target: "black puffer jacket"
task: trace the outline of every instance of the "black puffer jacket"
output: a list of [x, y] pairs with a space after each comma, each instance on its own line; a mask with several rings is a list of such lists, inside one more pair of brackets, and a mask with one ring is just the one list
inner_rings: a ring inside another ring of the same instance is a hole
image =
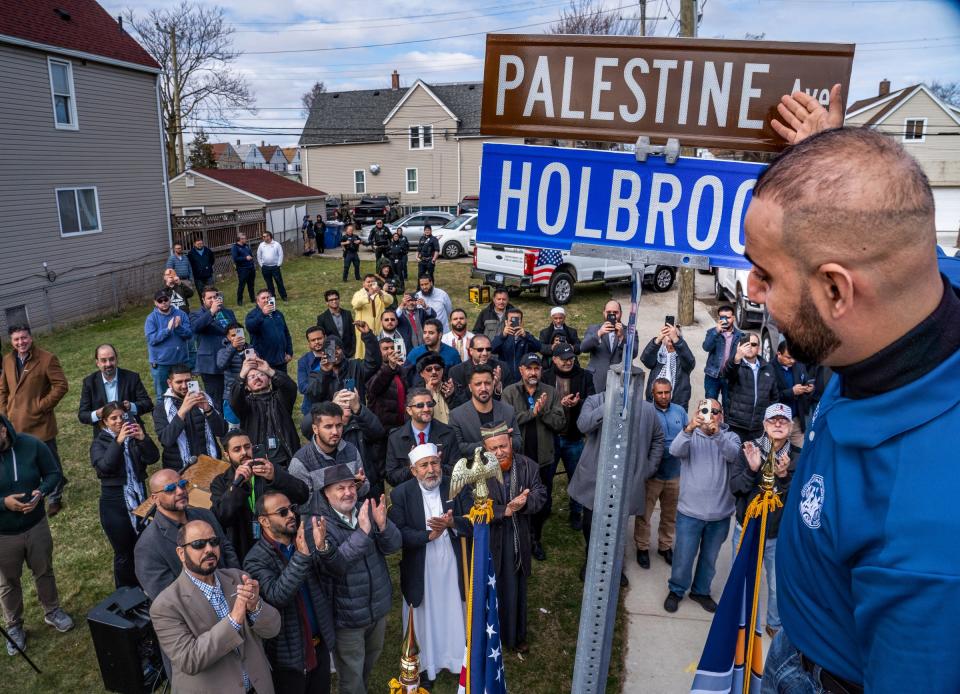
[[230, 392], [229, 399], [230, 405], [240, 420], [241, 427], [249, 436], [252, 443], [267, 445], [269, 436], [276, 438], [278, 446], [268, 454], [270, 459], [275, 465], [287, 467], [294, 454], [300, 447], [300, 438], [292, 417], [295, 403], [298, 393], [297, 386], [287, 374], [277, 371], [271, 379], [271, 387], [267, 392], [250, 393], [244, 382], [237, 378]]
[[300, 671], [304, 671], [304, 634], [297, 608], [297, 600], [302, 584], [306, 583], [320, 631], [325, 646], [331, 651], [334, 646], [335, 636], [332, 599], [325, 589], [317, 572], [316, 564], [321, 560], [318, 553], [307, 556], [295, 551], [288, 563], [275, 544], [262, 537], [251, 549], [245, 558], [243, 568], [251, 577], [259, 582], [262, 598], [280, 611], [282, 619], [282, 629], [276, 637], [265, 642], [264, 646], [272, 666]]
[[726, 408], [725, 422], [730, 426], [751, 431], [761, 430], [765, 410], [771, 404], [779, 401], [779, 391], [776, 378], [771, 365], [758, 357], [760, 366], [757, 372], [757, 380], [756, 401], [754, 397], [754, 372], [744, 359], [737, 365], [733, 359], [729, 360], [720, 376], [726, 378], [729, 385], [729, 403]]
[[[327, 539], [333, 547], [332, 554], [320, 562], [321, 572], [332, 580], [334, 619], [336, 628], [365, 628], [387, 615], [391, 608], [392, 584], [385, 556], [400, 551], [403, 538], [394, 523], [388, 519], [382, 533], [371, 517], [371, 531], [369, 535], [358, 527], [351, 529], [330, 506], [322, 492], [314, 495], [314, 505], [326, 519]], [[307, 534], [308, 547], [313, 551], [312, 534]]]
[[237, 350], [228, 340], [224, 340], [224, 346], [217, 352], [216, 359], [216, 366], [223, 373], [224, 379], [224, 389], [225, 397], [229, 399], [229, 393], [241, 370], [244, 359], [243, 351], [251, 346], [245, 343], [241, 349]]
[[[122, 444], [118, 446], [115, 435], [101, 428], [91, 446], [90, 453], [91, 462], [103, 486], [125, 486], [127, 476]], [[142, 442], [132, 437], [128, 438], [130, 456], [139, 481], [145, 482], [147, 467], [157, 462], [160, 457], [160, 451], [146, 432]]]
[[[677, 360], [676, 372], [672, 392], [672, 402], [687, 410], [691, 395], [690, 375], [696, 364], [695, 358], [686, 341], [681, 338], [675, 345]], [[659, 375], [664, 365], [658, 364], [658, 356], [661, 345], [657, 344], [654, 337], [645, 347], [640, 357], [642, 363], [650, 370], [647, 381], [645, 397], [648, 401], [652, 401], [652, 393], [653, 383]]]

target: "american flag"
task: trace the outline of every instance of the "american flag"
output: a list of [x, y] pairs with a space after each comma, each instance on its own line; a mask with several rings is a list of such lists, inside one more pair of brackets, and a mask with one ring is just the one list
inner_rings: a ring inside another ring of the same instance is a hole
[[543, 284], [548, 283], [553, 272], [562, 261], [562, 255], [561, 251], [553, 249], [541, 249], [538, 254], [535, 264], [533, 274], [533, 284]]
[[471, 589], [472, 595], [471, 612], [468, 616], [468, 645], [465, 657], [465, 663], [460, 675], [459, 694], [506, 694], [504, 663], [501, 644], [496, 592], [496, 578], [489, 547], [489, 526], [485, 520], [475, 522], [474, 527]]

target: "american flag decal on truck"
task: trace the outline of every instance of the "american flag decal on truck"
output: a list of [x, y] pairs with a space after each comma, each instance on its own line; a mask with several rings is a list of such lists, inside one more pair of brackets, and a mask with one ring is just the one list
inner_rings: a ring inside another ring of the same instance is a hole
[[533, 284], [544, 284], [548, 283], [553, 272], [562, 261], [562, 255], [561, 251], [553, 249], [540, 249], [534, 267], [532, 281]]

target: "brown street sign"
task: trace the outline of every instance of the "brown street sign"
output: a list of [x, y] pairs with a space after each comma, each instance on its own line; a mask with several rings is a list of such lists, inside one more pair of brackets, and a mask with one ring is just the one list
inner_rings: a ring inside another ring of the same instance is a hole
[[481, 134], [633, 142], [641, 134], [658, 143], [674, 137], [683, 145], [750, 150], [778, 151], [787, 145], [769, 126], [781, 96], [798, 90], [807, 92], [826, 105], [831, 85], [841, 83], [841, 97], [846, 99], [855, 47], [851, 44], [793, 43], [786, 42], [596, 36], [491, 34], [487, 36], [481, 123]]

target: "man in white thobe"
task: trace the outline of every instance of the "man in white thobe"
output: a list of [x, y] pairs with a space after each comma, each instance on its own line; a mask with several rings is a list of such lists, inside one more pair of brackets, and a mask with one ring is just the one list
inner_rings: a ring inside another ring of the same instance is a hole
[[472, 526], [464, 516], [469, 509], [469, 501], [463, 496], [449, 502], [449, 479], [442, 476], [440, 452], [434, 443], [417, 445], [409, 454], [410, 467], [413, 477], [391, 491], [391, 507], [387, 515], [402, 533], [403, 545], [400, 567], [401, 589], [404, 598], [403, 621], [405, 630], [409, 616], [409, 606], [413, 607], [414, 630], [420, 649], [421, 672], [426, 671], [428, 688], [442, 668], [459, 675], [465, 648], [465, 612], [460, 539], [470, 534]]

